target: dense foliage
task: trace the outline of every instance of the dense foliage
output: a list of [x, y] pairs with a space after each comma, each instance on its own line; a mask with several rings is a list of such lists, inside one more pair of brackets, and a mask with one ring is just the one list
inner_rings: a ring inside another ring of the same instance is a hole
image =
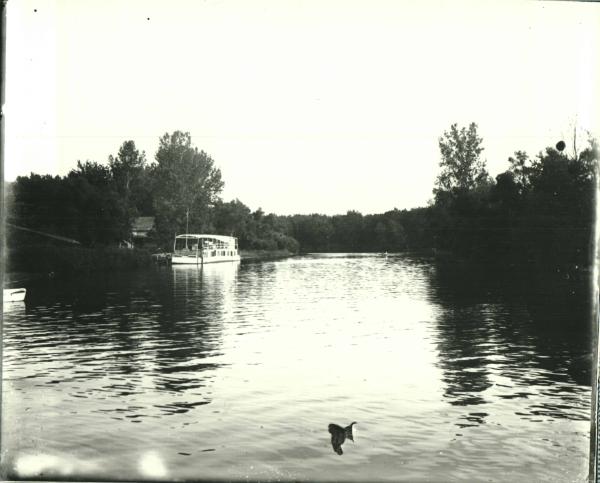
[[437, 213], [436, 246], [466, 256], [495, 258], [516, 263], [527, 262], [540, 269], [544, 268], [568, 273], [591, 264], [591, 249], [594, 214], [594, 171], [598, 156], [596, 143], [592, 143], [584, 151], [571, 157], [553, 148], [548, 148], [531, 161], [525, 153], [517, 152], [514, 158], [509, 158], [510, 168], [496, 177], [496, 181], [468, 190], [458, 188], [438, 193], [434, 209]]
[[220, 201], [216, 203], [212, 211], [212, 225], [215, 231], [223, 234], [237, 236], [241, 247], [262, 250], [287, 250], [294, 253], [299, 251], [298, 241], [289, 235], [289, 228], [285, 218], [272, 214], [266, 215], [260, 208], [253, 212], [238, 199], [226, 203]]
[[[26, 177], [20, 177], [7, 187], [8, 221], [10, 227], [19, 227], [77, 241], [85, 247], [117, 246], [131, 240], [133, 220], [139, 216], [153, 216], [155, 220], [152, 238], [156, 247], [168, 250], [176, 233], [214, 233], [237, 236], [242, 247], [249, 249], [298, 251], [299, 246], [296, 240], [287, 235], [279, 217], [264, 214], [260, 208], [254, 212], [238, 200], [223, 203], [220, 196], [223, 185], [220, 172], [210, 155], [193, 147], [189, 133], [175, 131], [160, 138], [154, 163], [147, 163], [145, 153], [139, 151], [133, 141], [124, 141], [116, 156], [110, 156], [106, 165], [88, 161], [81, 163], [65, 177], [32, 174]], [[12, 247], [35, 244], [60, 243], [59, 239], [33, 235], [31, 231], [11, 230], [7, 241]]]
[[484, 163], [478, 158], [482, 148], [476, 125], [472, 123], [468, 129], [453, 127], [440, 141], [442, 172], [434, 189], [435, 201], [431, 206], [410, 210], [394, 210], [381, 214], [364, 216], [356, 212], [333, 216], [314, 215], [296, 215], [288, 218], [288, 234], [298, 240], [303, 251], [328, 251], [373, 252], [430, 249], [439, 254], [451, 254], [455, 257], [490, 260], [515, 264], [527, 263], [540, 269], [562, 273], [567, 277], [591, 265], [591, 247], [594, 216], [595, 168], [598, 158], [598, 148], [593, 140], [584, 151], [570, 156], [554, 148], [548, 148], [532, 159], [524, 152], [518, 151], [508, 160], [509, 168], [493, 180], [487, 174]]
[[127, 271], [149, 266], [152, 260], [149, 251], [139, 249], [127, 250], [120, 249], [116, 247], [104, 246], [92, 248], [62, 244], [51, 245], [47, 244], [25, 244], [8, 250], [8, 271], [23, 272], [33, 272], [50, 274], [61, 273], [59, 274], [80, 273], [91, 274], [104, 271]]
[[[92, 162], [81, 163], [65, 177], [32, 175], [18, 178], [10, 190], [9, 223], [77, 240], [84, 246], [113, 246], [130, 238], [132, 221], [137, 216], [155, 216], [154, 240], [159, 248], [168, 249], [176, 232], [206, 232], [238, 236], [241, 248], [263, 250], [287, 250], [293, 252], [392, 252], [408, 250], [426, 250], [466, 258], [485, 258], [508, 263], [526, 263], [555, 270], [568, 276], [578, 268], [590, 265], [593, 218], [594, 171], [598, 156], [597, 145], [592, 141], [583, 152], [566, 155], [563, 142], [531, 158], [520, 150], [508, 160], [508, 170], [491, 179], [482, 160], [483, 140], [478, 136], [476, 124], [472, 123], [467, 129], [453, 125], [439, 140], [441, 158], [440, 173], [433, 191], [436, 200], [429, 206], [410, 210], [393, 210], [380, 214], [364, 215], [355, 211], [333, 216], [319, 214], [284, 216], [264, 213], [260, 208], [254, 211], [238, 200], [225, 202], [219, 197], [223, 186], [220, 171], [210, 156], [192, 145], [190, 135], [179, 131], [161, 136], [155, 162], [149, 164], [131, 140], [123, 143], [116, 156], [109, 158], [108, 166]], [[9, 240], [18, 245], [20, 236], [13, 234]]]
[[92, 162], [78, 163], [77, 168], [64, 177], [43, 176], [32, 174], [28, 177], [19, 177], [12, 188], [12, 200], [9, 199], [8, 222], [17, 225], [74, 239], [87, 246], [104, 245], [114, 243], [128, 236], [130, 223], [126, 204], [117, 191], [108, 167]]
[[208, 154], [192, 146], [190, 134], [177, 131], [171, 135], [167, 134], [160, 138], [159, 146], [156, 156], [155, 174], [154, 211], [156, 218], [156, 230], [159, 239], [166, 242], [172, 240], [174, 234], [178, 232], [204, 232], [209, 220], [209, 210], [217, 200], [223, 186], [220, 170], [214, 166], [214, 162]]
[[428, 224], [429, 210], [425, 208], [407, 211], [394, 209], [383, 214], [365, 215], [355, 211], [350, 211], [343, 215], [326, 216], [317, 214], [307, 215], [297, 215], [286, 217], [288, 234], [296, 239], [300, 244], [302, 251], [313, 252], [387, 252], [401, 251], [409, 249], [421, 249], [430, 247], [431, 232]]

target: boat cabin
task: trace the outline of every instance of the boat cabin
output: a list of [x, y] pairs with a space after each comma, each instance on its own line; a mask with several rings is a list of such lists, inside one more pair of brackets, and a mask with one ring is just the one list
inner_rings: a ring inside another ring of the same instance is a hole
[[240, 260], [237, 238], [228, 236], [204, 234], [183, 234], [175, 236], [174, 249], [172, 259], [172, 263], [198, 264], [225, 261], [233, 261]]

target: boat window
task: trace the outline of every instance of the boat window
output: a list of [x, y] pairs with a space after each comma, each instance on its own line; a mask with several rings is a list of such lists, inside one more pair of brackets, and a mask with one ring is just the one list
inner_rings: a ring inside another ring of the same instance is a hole
[[177, 238], [175, 241], [175, 250], [195, 250], [195, 244], [197, 244], [197, 240], [186, 238]]

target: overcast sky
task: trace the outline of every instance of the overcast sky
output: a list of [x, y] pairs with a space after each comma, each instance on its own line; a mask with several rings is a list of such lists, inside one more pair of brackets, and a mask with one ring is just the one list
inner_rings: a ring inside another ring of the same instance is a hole
[[571, 143], [575, 124], [582, 147], [586, 129], [598, 136], [600, 104], [600, 5], [575, 2], [435, 2], [300, 0], [180, 1], [8, 0], [7, 18], [5, 180], [33, 172], [65, 175], [80, 160], [106, 161], [129, 138], [153, 161], [160, 135], [177, 130], [190, 131], [194, 145], [210, 154], [223, 172], [225, 201], [236, 197], [252, 208], [283, 214], [316, 212], [334, 214], [353, 209], [373, 213], [425, 205], [430, 198], [439, 163], [438, 137], [453, 123], [479, 125], [490, 173], [494, 175], [508, 168], [507, 158], [518, 148], [534, 154], [562, 138]]

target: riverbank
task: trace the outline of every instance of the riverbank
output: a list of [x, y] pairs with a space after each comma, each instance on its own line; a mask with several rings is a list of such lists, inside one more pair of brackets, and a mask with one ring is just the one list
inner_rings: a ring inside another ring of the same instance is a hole
[[9, 248], [7, 252], [5, 273], [53, 274], [88, 273], [107, 271], [127, 271], [150, 265], [152, 261], [150, 253], [146, 250], [136, 249], [125, 249], [113, 247], [104, 247], [88, 248], [76, 246], [40, 245], [25, 245]]
[[255, 261], [270, 260], [274, 260], [291, 257], [297, 255], [289, 250], [281, 249], [283, 250], [240, 250], [240, 256], [243, 261]]
[[[27, 245], [10, 248], [7, 253], [5, 271], [5, 277], [10, 274], [26, 274], [30, 276], [51, 276], [61, 274], [82, 273], [87, 274], [111, 271], [126, 271], [138, 269], [152, 265], [153, 257], [147, 250], [137, 249], [127, 249], [112, 247], [104, 247], [88, 248], [73, 246], [43, 245]], [[241, 260], [249, 261], [276, 260], [296, 255], [288, 250], [240, 250]]]

